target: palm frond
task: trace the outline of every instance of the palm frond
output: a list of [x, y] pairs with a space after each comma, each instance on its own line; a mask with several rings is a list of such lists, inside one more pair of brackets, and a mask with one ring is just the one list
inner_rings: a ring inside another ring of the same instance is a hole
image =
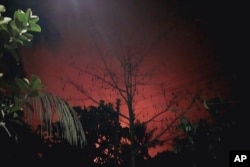
[[24, 113], [25, 111], [24, 117], [24, 121], [28, 124], [35, 125], [33, 124], [38, 124], [42, 135], [44, 131], [45, 132], [49, 134], [47, 135], [52, 135], [52, 124], [56, 122], [59, 122], [60, 127], [59, 127], [61, 132], [60, 135], [61, 138], [67, 140], [70, 144], [74, 145], [83, 146], [86, 144], [86, 137], [81, 123], [76, 114], [76, 113], [73, 108], [69, 106], [67, 102], [61, 98], [54, 95], [50, 93], [45, 93], [44, 95], [36, 97], [33, 97], [28, 99], [28, 103], [32, 106], [32, 109], [26, 105], [23, 105]]

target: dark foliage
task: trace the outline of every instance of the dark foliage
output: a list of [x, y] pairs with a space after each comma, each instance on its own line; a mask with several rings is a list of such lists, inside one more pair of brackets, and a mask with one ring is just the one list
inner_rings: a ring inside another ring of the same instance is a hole
[[74, 108], [77, 113], [84, 128], [88, 143], [84, 149], [85, 151], [84, 156], [88, 165], [98, 165], [93, 162], [95, 161], [104, 166], [114, 166], [119, 160], [117, 155], [121, 137], [119, 131], [120, 133], [121, 127], [119, 121], [118, 112], [114, 108], [112, 104], [104, 104], [104, 101], [101, 101], [98, 107], [91, 106], [88, 108], [81, 109], [79, 106]]
[[15, 128], [15, 131], [18, 132], [18, 137], [17, 139], [16, 135], [9, 136], [6, 132], [1, 126], [0, 129], [0, 159], [1, 164], [7, 164], [11, 167], [15, 165], [24, 166], [34, 166], [38, 164], [40, 157], [39, 158], [39, 153], [41, 149], [42, 144], [40, 139], [39, 136], [35, 135], [28, 125], [16, 126], [12, 126], [12, 128]]
[[[84, 158], [83, 163], [88, 166], [130, 166], [130, 159], [131, 145], [129, 139], [129, 127], [121, 127], [119, 120], [119, 103], [115, 108], [111, 103], [106, 104], [102, 100], [98, 107], [92, 106], [83, 108], [77, 107], [74, 108], [78, 115], [80, 120], [82, 123], [84, 128], [88, 143], [84, 148], [83, 153]], [[136, 160], [138, 165], [142, 163], [146, 157], [146, 159], [151, 158], [148, 153], [148, 147], [142, 146], [151, 140], [149, 139], [153, 136], [153, 131], [147, 132], [147, 129], [145, 125], [139, 122], [135, 123], [135, 137], [136, 135], [135, 145], [138, 150], [136, 150]]]

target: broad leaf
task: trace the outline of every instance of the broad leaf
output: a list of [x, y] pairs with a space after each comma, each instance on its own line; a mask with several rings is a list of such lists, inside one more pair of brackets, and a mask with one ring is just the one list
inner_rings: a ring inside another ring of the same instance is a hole
[[43, 89], [43, 86], [41, 81], [39, 77], [32, 75], [30, 81], [31, 88], [29, 89], [32, 91], [40, 90]]
[[17, 85], [20, 89], [20, 90], [22, 93], [26, 93], [29, 89], [29, 85], [24, 79], [16, 78], [15, 77], [15, 81]]
[[41, 27], [37, 24], [30, 24], [30, 30], [33, 31], [37, 32], [41, 32]]

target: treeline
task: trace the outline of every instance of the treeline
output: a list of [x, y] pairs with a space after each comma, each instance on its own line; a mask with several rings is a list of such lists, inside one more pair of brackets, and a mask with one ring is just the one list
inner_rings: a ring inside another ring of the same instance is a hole
[[[53, 163], [60, 165], [70, 164], [76, 166], [87, 166], [96, 167], [100, 166], [104, 167], [115, 166], [125, 167], [130, 166], [130, 152], [129, 129], [126, 127], [122, 127], [119, 121], [119, 103], [113, 104], [100, 101], [99, 106], [91, 106], [82, 108], [78, 106], [73, 107], [84, 129], [87, 140], [86, 146], [82, 149], [79, 147], [70, 145], [67, 141], [60, 138], [58, 133], [63, 133], [63, 129], [58, 131], [59, 123], [54, 123], [53, 128], [53, 135], [49, 136], [41, 134], [37, 130], [36, 134], [29, 133], [29, 137], [23, 138], [23, 142], [18, 143], [12, 158], [19, 161], [11, 161], [27, 164], [34, 164], [44, 166]], [[234, 122], [229, 112], [225, 114], [218, 113], [213, 115], [215, 123], [211, 124], [206, 120], [201, 120], [195, 125], [187, 120], [183, 120], [178, 129], [186, 133], [186, 137], [179, 139], [175, 138], [175, 145], [173, 150], [159, 153], [154, 157], [150, 157], [148, 153], [149, 147], [142, 147], [153, 135], [153, 131], [147, 131], [147, 128], [144, 124], [137, 121], [136, 126], [136, 146], [141, 149], [136, 152], [136, 165], [150, 166], [154, 165], [161, 166], [177, 166], [181, 165], [190, 166], [200, 166], [223, 165], [228, 163], [228, 153], [230, 146], [230, 141], [229, 136], [235, 129]], [[40, 135], [44, 135], [41, 142]], [[160, 141], [154, 145], [161, 145]], [[26, 135], [28, 131], [23, 131]], [[210, 113], [214, 113], [214, 109]], [[32, 149], [27, 149], [31, 147], [32, 145]]]

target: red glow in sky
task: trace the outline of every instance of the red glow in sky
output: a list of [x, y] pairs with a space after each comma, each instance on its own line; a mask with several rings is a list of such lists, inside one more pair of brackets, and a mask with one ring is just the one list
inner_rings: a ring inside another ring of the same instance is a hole
[[[112, 53], [115, 57], [120, 51], [117, 46], [117, 38], [134, 47], [147, 47], [157, 39], [157, 45], [149, 52], [148, 56], [143, 65], [142, 72], [154, 68], [155, 70], [150, 80], [162, 84], [164, 89], [167, 93], [176, 92], [189, 88], [193, 90], [198, 87], [202, 87], [206, 81], [212, 80], [212, 76], [217, 70], [217, 65], [212, 48], [210, 48], [209, 42], [199, 28], [195, 26], [195, 22], [186, 21], [181, 15], [172, 15], [176, 12], [168, 5], [155, 2], [149, 3], [138, 2], [116, 1], [90, 1], [81, 1], [76, 0], [68, 1], [57, 0], [41, 4], [39, 10], [43, 15], [41, 22], [47, 19], [47, 25], [42, 25], [42, 30], [50, 27], [54, 28], [50, 38], [53, 39], [53, 34], [60, 34], [60, 37], [56, 45], [49, 45], [47, 40], [42, 33], [43, 38], [41, 43], [33, 50], [25, 49], [21, 52], [24, 58], [24, 66], [28, 74], [34, 74], [39, 76], [49, 91], [67, 100], [73, 106], [87, 106], [92, 104], [84, 95], [66, 83], [61, 81], [61, 78], [69, 78], [78, 83], [82, 84], [85, 89], [91, 90], [92, 96], [98, 100], [102, 99], [108, 102], [115, 103], [115, 97], [111, 90], [99, 89], [95, 89], [94, 86], [100, 87], [100, 85], [93, 85], [91, 78], [84, 74], [81, 74], [73, 68], [73, 65], [84, 67], [88, 65], [98, 69], [102, 67], [99, 55], [97, 44], [102, 53]], [[164, 99], [162, 95], [162, 88], [158, 86], [149, 86], [139, 88], [140, 91], [137, 97], [135, 108], [137, 118], [142, 121], [159, 110], [164, 103]], [[112, 63], [113, 68], [119, 72], [119, 66]], [[150, 153], [155, 155], [155, 150]], [[123, 111], [126, 116], [128, 114]], [[154, 126], [159, 124], [152, 124]]]

